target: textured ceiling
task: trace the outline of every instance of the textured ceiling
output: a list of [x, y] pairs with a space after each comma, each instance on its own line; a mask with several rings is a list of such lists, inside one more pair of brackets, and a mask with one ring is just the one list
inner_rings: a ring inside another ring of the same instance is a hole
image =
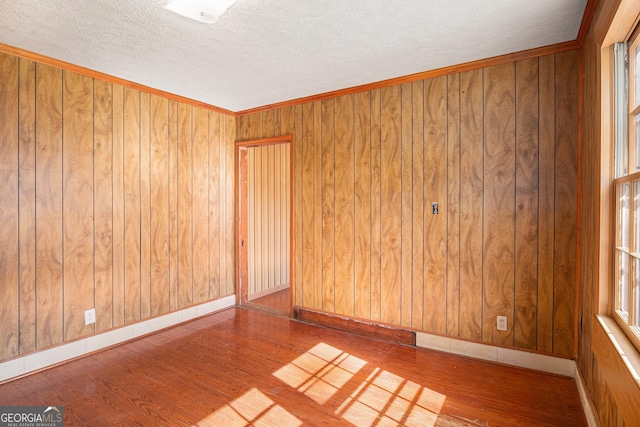
[[217, 23], [210, 25], [184, 18], [164, 9], [166, 0], [0, 0], [0, 42], [230, 110], [237, 111], [462, 63], [576, 39], [587, 0], [300, 0], [238, 0]]

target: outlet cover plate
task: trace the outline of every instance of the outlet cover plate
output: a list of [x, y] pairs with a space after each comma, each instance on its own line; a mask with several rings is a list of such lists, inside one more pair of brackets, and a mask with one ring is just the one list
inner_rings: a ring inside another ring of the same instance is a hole
[[497, 316], [497, 330], [500, 331], [507, 331], [507, 317], [505, 316]]
[[95, 312], [95, 308], [91, 308], [93, 309], [86, 310], [85, 313], [85, 325], [87, 325], [94, 324], [96, 320]]

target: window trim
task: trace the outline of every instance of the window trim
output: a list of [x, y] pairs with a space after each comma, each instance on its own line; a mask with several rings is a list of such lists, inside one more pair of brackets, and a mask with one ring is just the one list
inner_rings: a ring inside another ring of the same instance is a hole
[[[640, 260], [640, 242], [636, 242], [635, 226], [640, 219], [635, 219], [636, 211], [636, 204], [640, 202], [640, 170], [612, 180], [611, 193], [614, 197], [612, 201], [612, 237], [611, 242], [612, 270], [610, 291], [611, 301], [611, 316], [634, 346], [640, 353], [640, 327], [636, 326], [640, 313], [636, 309], [636, 299], [640, 297], [637, 293], [637, 286], [635, 282], [639, 280], [640, 274], [636, 270], [636, 260]], [[640, 71], [635, 69], [637, 51], [640, 47], [640, 25], [636, 22], [634, 28], [627, 39], [627, 62], [628, 66], [627, 83], [627, 100], [624, 113], [627, 119], [626, 134], [627, 154], [627, 171], [636, 171], [640, 158], [636, 161], [636, 142], [635, 116], [640, 112], [640, 99], [636, 99], [636, 73]], [[629, 185], [628, 203], [629, 219], [627, 234], [629, 241], [629, 248], [621, 248], [620, 243], [619, 216], [621, 211], [620, 202], [620, 190], [625, 184]], [[619, 290], [620, 276], [618, 257], [620, 253], [627, 253], [629, 258], [628, 270], [628, 314], [619, 309], [620, 299], [618, 294]], [[617, 162], [614, 155], [617, 151], [614, 145], [612, 152], [613, 163]], [[615, 102], [615, 89], [611, 100]]]

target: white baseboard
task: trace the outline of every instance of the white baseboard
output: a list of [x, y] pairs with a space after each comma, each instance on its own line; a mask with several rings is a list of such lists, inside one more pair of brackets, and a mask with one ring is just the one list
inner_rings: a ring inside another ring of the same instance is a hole
[[591, 400], [588, 394], [585, 383], [580, 371], [576, 364], [575, 374], [574, 376], [577, 387], [587, 423], [589, 427], [598, 427], [598, 423], [595, 414], [594, 409], [592, 405]]
[[434, 335], [421, 332], [416, 332], [416, 345], [422, 347], [494, 362], [551, 373], [574, 377], [575, 373], [575, 363], [573, 360], [519, 350], [478, 343], [452, 338]]
[[226, 297], [135, 323], [85, 338], [77, 340], [0, 363], [0, 383], [4, 381], [36, 371], [118, 344], [209, 314], [236, 305], [236, 295], [231, 295]]
[[266, 290], [260, 291], [250, 295], [248, 295], [248, 301], [252, 301], [259, 298], [278, 292], [289, 288], [289, 284], [285, 283]]

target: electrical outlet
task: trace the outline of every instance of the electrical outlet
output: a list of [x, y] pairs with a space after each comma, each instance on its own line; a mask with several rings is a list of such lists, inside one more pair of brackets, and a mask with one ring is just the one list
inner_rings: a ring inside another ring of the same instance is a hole
[[497, 330], [500, 331], [507, 331], [507, 317], [505, 316], [497, 316]]
[[438, 213], [438, 202], [432, 202], [432, 213], [433, 215], [437, 215]]
[[85, 313], [85, 325], [88, 325], [96, 323], [95, 308], [91, 308], [93, 309], [86, 310]]

